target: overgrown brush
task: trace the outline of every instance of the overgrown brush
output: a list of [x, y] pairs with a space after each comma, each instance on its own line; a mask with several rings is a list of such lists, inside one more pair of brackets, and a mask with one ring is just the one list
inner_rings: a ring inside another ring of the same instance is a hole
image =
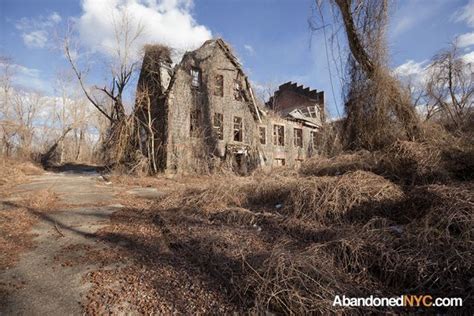
[[[287, 314], [327, 313], [360, 314], [375, 312], [400, 312], [402, 309], [344, 308], [331, 306], [336, 294], [351, 297], [384, 296], [388, 297], [406, 294], [426, 294], [445, 297], [461, 297], [464, 301], [463, 311], [473, 302], [470, 291], [474, 277], [473, 261], [474, 211], [474, 186], [469, 182], [407, 186], [402, 187], [387, 179], [370, 171], [352, 170], [337, 176], [274, 176], [261, 174], [250, 178], [214, 179], [202, 187], [190, 189], [171, 195], [159, 202], [161, 207], [184, 208], [208, 220], [211, 225], [259, 228], [262, 240], [271, 241], [270, 251], [258, 254], [259, 261], [242, 256], [242, 268], [235, 270], [214, 264], [212, 271], [221, 277], [232, 277], [232, 290], [245, 306], [251, 305], [256, 313], [269, 312]], [[391, 150], [401, 156], [392, 158], [408, 164], [406, 157], [416, 157], [418, 153], [424, 157], [413, 169], [419, 176], [433, 172], [427, 165], [439, 161], [439, 156], [420, 149], [411, 143], [399, 142]], [[399, 173], [404, 168], [401, 162], [393, 171]], [[233, 259], [239, 250], [231, 249]], [[439, 307], [438, 312], [447, 311]]]
[[310, 247], [302, 250], [292, 249], [290, 245], [280, 244], [273, 249], [270, 256], [258, 267], [248, 267], [247, 285], [254, 295], [255, 305], [254, 309], [260, 314], [269, 311], [287, 314], [297, 314], [301, 315], [314, 313], [323, 314], [338, 312], [343, 312], [342, 308], [332, 307], [332, 301], [336, 295], [344, 294], [349, 296], [357, 296], [362, 295], [362, 284], [355, 288], [350, 275], [346, 274], [339, 270], [334, 268], [334, 260], [318, 246]]
[[443, 164], [440, 148], [434, 146], [430, 144], [424, 143], [405, 141], [397, 141], [383, 152], [382, 158], [378, 167], [379, 171], [388, 177], [398, 181], [410, 184], [417, 183], [426, 183], [440, 181], [445, 181], [449, 176]]
[[340, 175], [350, 171], [360, 170], [373, 171], [377, 169], [377, 155], [368, 151], [363, 150], [355, 152], [348, 152], [329, 158], [318, 156], [313, 157], [305, 161], [302, 165], [299, 171], [300, 174], [306, 176], [327, 176]]
[[330, 158], [318, 156], [313, 157], [304, 162], [298, 173], [304, 176], [329, 176], [340, 175], [357, 170], [370, 171], [383, 176], [398, 183], [406, 185], [437, 183], [444, 183], [455, 180], [469, 180], [473, 178], [474, 172], [474, 145], [471, 140], [461, 137], [452, 137], [441, 133], [439, 138], [428, 139], [424, 142], [397, 141], [383, 150], [371, 152], [365, 151], [349, 152]]
[[238, 181], [236, 177], [228, 182], [224, 182], [222, 178], [217, 177], [208, 181], [200, 186], [196, 186], [175, 191], [161, 199], [158, 203], [158, 207], [167, 209], [178, 208], [182, 208], [206, 211], [210, 212], [223, 209], [223, 208], [242, 205], [245, 198], [245, 194], [241, 188], [243, 180]]
[[337, 222], [354, 215], [347, 213], [358, 207], [366, 207], [368, 212], [372, 208], [371, 203], [394, 203], [403, 198], [403, 192], [394, 184], [380, 176], [364, 171], [355, 171], [336, 177], [309, 177], [305, 178], [271, 177], [257, 178], [253, 180], [243, 180], [225, 184], [214, 181], [204, 188], [190, 188], [172, 193], [159, 202], [160, 208], [188, 208], [205, 211], [209, 213], [223, 210], [230, 207], [240, 207], [249, 208], [262, 207], [290, 217], [315, 220], [321, 222]]
[[[464, 310], [468, 310], [474, 299], [469, 293], [474, 275], [473, 263], [474, 255], [472, 251], [474, 234], [473, 189], [472, 185], [453, 187], [432, 185], [423, 188], [432, 194], [428, 197], [422, 196], [420, 191], [414, 192], [410, 199], [419, 199], [421, 214], [405, 225], [400, 225], [389, 219], [373, 217], [363, 225], [348, 223], [333, 227], [337, 231], [329, 240], [312, 243], [305, 247], [299, 248], [292, 245], [276, 244], [271, 254], [262, 266], [254, 266], [249, 269], [249, 287], [255, 295], [256, 307], [260, 312], [270, 311], [287, 314], [325, 313], [336, 312], [347, 314], [374, 312], [369, 308], [362, 307], [352, 311], [350, 308], [340, 309], [332, 306], [335, 295], [345, 295], [349, 297], [386, 296], [396, 296], [404, 294], [425, 293], [434, 296], [461, 297], [464, 301]], [[409, 214], [413, 210], [405, 209]]]
[[285, 200], [283, 209], [286, 215], [304, 219], [309, 219], [325, 223], [337, 223], [341, 221], [354, 220], [353, 216], [359, 216], [353, 211], [359, 208], [363, 208], [370, 213], [380, 204], [396, 203], [404, 197], [402, 190], [396, 185], [387, 180], [382, 177], [366, 171], [355, 171], [336, 177], [320, 177], [308, 178], [301, 181], [296, 185], [290, 187], [289, 194]]
[[30, 161], [24, 160], [15, 160], [10, 158], [2, 157], [0, 164], [0, 186], [8, 184], [12, 184], [16, 182], [21, 181], [25, 176], [30, 175], [37, 175], [42, 173], [43, 171], [39, 166]]

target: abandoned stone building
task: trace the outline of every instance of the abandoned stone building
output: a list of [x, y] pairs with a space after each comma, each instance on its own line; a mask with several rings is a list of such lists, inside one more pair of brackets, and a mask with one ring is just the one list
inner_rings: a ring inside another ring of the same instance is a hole
[[221, 39], [207, 40], [201, 47], [184, 55], [180, 63], [173, 67], [169, 52], [157, 46], [150, 46], [146, 48], [136, 96], [142, 96], [138, 102], [149, 110], [147, 115], [153, 118], [155, 154], [159, 170], [171, 173], [208, 170], [213, 168], [228, 167], [243, 173], [258, 167], [296, 166], [317, 151], [318, 137], [324, 118], [324, 93], [309, 89], [290, 82], [281, 85], [267, 104], [258, 104], [249, 81], [240, 64], [228, 45]]

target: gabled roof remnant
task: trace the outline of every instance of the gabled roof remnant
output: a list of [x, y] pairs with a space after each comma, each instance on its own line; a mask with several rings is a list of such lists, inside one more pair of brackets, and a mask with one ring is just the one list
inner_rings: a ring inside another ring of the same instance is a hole
[[223, 50], [226, 55], [231, 61], [239, 70], [243, 76], [248, 90], [249, 90], [250, 95], [253, 107], [253, 110], [256, 115], [259, 122], [261, 122], [260, 111], [257, 105], [255, 100], [253, 91], [251, 86], [247, 77], [242, 69], [242, 66], [236, 57], [232, 52], [228, 44], [223, 41], [223, 40], [219, 38], [214, 41], [223, 49]]

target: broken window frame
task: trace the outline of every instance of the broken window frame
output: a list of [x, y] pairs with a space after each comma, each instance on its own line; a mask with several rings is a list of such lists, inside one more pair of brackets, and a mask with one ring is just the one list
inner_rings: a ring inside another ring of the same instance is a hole
[[195, 89], [199, 89], [201, 88], [202, 78], [202, 73], [200, 69], [196, 67], [192, 67], [190, 70], [191, 80], [191, 86]]
[[243, 122], [242, 117], [234, 116], [233, 119], [233, 141], [240, 142], [244, 141], [243, 140]]
[[299, 128], [294, 128], [294, 132], [293, 136], [294, 144], [295, 147], [303, 147], [303, 129]]
[[190, 112], [190, 127], [189, 129], [190, 133], [190, 137], [199, 137], [200, 129], [200, 125], [201, 113], [199, 109], [195, 109]]
[[295, 159], [295, 168], [300, 168], [304, 160], [302, 159]]
[[312, 131], [310, 132], [311, 144], [313, 148], [316, 148], [317, 146], [317, 133], [316, 131]]
[[243, 100], [242, 95], [242, 86], [240, 80], [236, 79], [234, 79], [234, 88], [233, 86], [234, 92], [234, 99], [237, 101], [241, 101]]
[[284, 146], [285, 144], [285, 125], [275, 124], [273, 126], [273, 144], [276, 146]]
[[221, 113], [214, 113], [213, 122], [213, 128], [215, 132], [217, 139], [222, 140], [223, 140], [223, 136], [224, 134], [223, 132], [224, 124], [223, 119], [224, 121], [223, 114]]
[[267, 133], [266, 132], [266, 126], [259, 126], [259, 141], [261, 145], [265, 145], [267, 144], [266, 137]]
[[224, 95], [224, 76], [221, 74], [216, 74], [214, 80], [215, 85], [214, 86], [214, 95], [216, 96], [223, 97]]
[[284, 158], [275, 158], [273, 162], [273, 166], [276, 167], [282, 167], [286, 165], [286, 162]]

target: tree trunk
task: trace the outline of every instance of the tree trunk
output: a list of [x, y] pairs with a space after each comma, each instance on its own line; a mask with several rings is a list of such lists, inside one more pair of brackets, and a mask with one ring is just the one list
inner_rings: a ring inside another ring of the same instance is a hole
[[363, 47], [363, 44], [358, 35], [356, 30], [351, 11], [351, 0], [335, 0], [336, 3], [342, 15], [347, 37], [349, 45], [351, 52], [354, 57], [364, 70], [368, 77], [372, 76], [374, 72], [374, 67], [373, 63], [367, 53]]

